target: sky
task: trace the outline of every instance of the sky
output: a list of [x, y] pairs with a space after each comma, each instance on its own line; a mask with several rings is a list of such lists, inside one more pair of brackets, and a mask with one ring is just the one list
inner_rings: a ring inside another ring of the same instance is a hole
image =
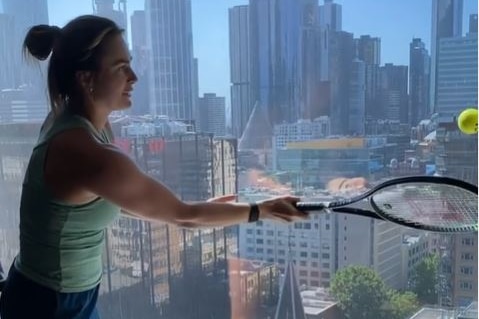
[[[342, 30], [353, 33], [357, 37], [368, 34], [372, 36], [381, 38], [381, 63], [393, 63], [397, 65], [409, 65], [409, 44], [414, 37], [422, 39], [429, 51], [430, 41], [432, 0], [335, 0], [335, 2], [342, 5]], [[194, 55], [199, 59], [199, 87], [200, 95], [210, 92], [225, 97], [228, 105], [230, 88], [229, 72], [228, 9], [236, 5], [248, 4], [248, 0], [192, 0], [193, 37], [194, 41]], [[92, 0], [48, 0], [50, 24], [62, 26], [75, 16], [92, 13]], [[477, 0], [464, 0], [463, 34], [468, 30], [469, 15], [477, 12]], [[129, 15], [135, 10], [144, 10], [144, 0], [127, 0], [127, 6]], [[323, 0], [319, 0], [319, 4], [323, 4]]]

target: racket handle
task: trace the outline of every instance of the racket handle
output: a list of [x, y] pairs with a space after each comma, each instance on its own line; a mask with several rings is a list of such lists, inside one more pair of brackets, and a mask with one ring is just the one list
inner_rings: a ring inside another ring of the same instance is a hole
[[323, 210], [327, 208], [327, 206], [325, 203], [319, 202], [297, 202], [296, 205], [295, 205], [298, 210], [303, 211], [319, 211]]

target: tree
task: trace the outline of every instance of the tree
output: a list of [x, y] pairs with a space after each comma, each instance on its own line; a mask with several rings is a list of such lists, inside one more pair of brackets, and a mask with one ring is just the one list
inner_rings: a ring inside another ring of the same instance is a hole
[[385, 317], [392, 319], [401, 319], [410, 318], [419, 308], [419, 303], [417, 297], [414, 293], [410, 292], [406, 292], [402, 293], [392, 290], [391, 290], [389, 294], [389, 299], [388, 306], [385, 310]]
[[438, 284], [438, 272], [439, 259], [437, 255], [431, 255], [422, 260], [416, 267], [413, 273], [411, 280], [411, 290], [417, 295], [420, 302], [427, 304], [434, 304], [437, 302], [438, 294], [437, 288]]
[[331, 291], [337, 299], [340, 306], [347, 318], [354, 319], [361, 319], [380, 318], [384, 317], [384, 312], [383, 308], [388, 300], [388, 291], [384, 283], [375, 271], [367, 267], [354, 265], [345, 268], [337, 272], [331, 284]]

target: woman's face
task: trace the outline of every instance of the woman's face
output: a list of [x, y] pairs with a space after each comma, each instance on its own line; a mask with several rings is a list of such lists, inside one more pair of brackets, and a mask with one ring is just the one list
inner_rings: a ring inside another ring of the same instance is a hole
[[133, 85], [137, 80], [136, 75], [132, 69], [130, 64], [131, 60], [127, 47], [121, 35], [116, 35], [106, 40], [102, 56], [99, 63], [100, 67], [93, 78], [92, 82], [92, 86], [89, 93], [94, 103], [106, 107], [111, 111], [124, 109], [131, 106], [131, 94], [133, 89]]

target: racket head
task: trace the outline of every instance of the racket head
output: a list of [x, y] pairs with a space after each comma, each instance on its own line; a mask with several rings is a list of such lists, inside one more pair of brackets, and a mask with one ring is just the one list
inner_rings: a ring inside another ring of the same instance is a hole
[[438, 177], [426, 177], [406, 178], [399, 182], [389, 184], [377, 189], [369, 198], [370, 203], [374, 210], [384, 219], [406, 226], [429, 231], [454, 233], [469, 232], [478, 232], [478, 201], [477, 188], [473, 185], [454, 179]]

